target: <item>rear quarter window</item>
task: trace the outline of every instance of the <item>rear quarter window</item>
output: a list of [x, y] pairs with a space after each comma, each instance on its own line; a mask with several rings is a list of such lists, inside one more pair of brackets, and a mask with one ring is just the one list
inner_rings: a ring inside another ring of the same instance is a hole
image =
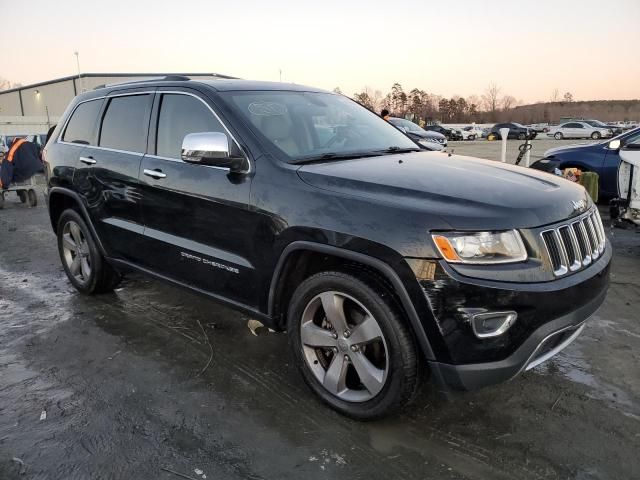
[[90, 145], [95, 145], [95, 129], [99, 113], [103, 99], [96, 99], [79, 104], [73, 112], [63, 133], [62, 140], [66, 142]]

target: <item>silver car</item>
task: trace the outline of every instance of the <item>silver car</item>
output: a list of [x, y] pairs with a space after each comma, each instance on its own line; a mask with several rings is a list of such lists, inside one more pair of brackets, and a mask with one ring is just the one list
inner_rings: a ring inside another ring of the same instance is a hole
[[565, 138], [590, 138], [596, 140], [602, 138], [609, 138], [613, 136], [613, 133], [611, 129], [590, 125], [584, 122], [572, 121], [551, 128], [547, 134], [547, 136], [553, 137], [558, 140]]

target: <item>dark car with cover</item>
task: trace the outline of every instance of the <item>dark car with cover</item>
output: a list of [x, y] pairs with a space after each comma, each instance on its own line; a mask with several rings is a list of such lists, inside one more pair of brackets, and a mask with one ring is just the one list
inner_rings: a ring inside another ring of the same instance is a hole
[[135, 271], [206, 296], [231, 307], [288, 336], [290, 351], [306, 383], [322, 400], [341, 413], [365, 420], [397, 411], [409, 403], [428, 374], [436, 389], [470, 390], [508, 380], [553, 356], [578, 336], [607, 293], [611, 250], [597, 210], [581, 186], [536, 170], [462, 156], [423, 151], [403, 133], [373, 113], [344, 96], [301, 85], [233, 80], [198, 81], [175, 77], [106, 87], [79, 95], [70, 104], [44, 149], [49, 213], [64, 271], [75, 288], [85, 294], [112, 292], [126, 272]]

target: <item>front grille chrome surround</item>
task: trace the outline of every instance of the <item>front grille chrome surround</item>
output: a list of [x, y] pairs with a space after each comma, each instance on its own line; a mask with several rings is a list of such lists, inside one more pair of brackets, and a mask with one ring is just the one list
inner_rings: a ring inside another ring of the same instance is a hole
[[605, 250], [606, 242], [605, 230], [598, 211], [595, 207], [575, 220], [569, 221], [553, 228], [544, 230], [540, 234], [542, 241], [545, 246], [549, 260], [552, 266], [554, 275], [558, 277], [583, 269], [600, 257]]

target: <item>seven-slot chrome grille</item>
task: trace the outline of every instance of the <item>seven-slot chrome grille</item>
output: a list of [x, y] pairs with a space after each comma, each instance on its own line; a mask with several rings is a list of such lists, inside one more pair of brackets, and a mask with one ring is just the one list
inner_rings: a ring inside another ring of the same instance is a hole
[[593, 208], [589, 212], [552, 229], [544, 230], [541, 235], [551, 262], [555, 276], [561, 276], [584, 268], [597, 259], [604, 251], [606, 242], [605, 231], [597, 208]]

